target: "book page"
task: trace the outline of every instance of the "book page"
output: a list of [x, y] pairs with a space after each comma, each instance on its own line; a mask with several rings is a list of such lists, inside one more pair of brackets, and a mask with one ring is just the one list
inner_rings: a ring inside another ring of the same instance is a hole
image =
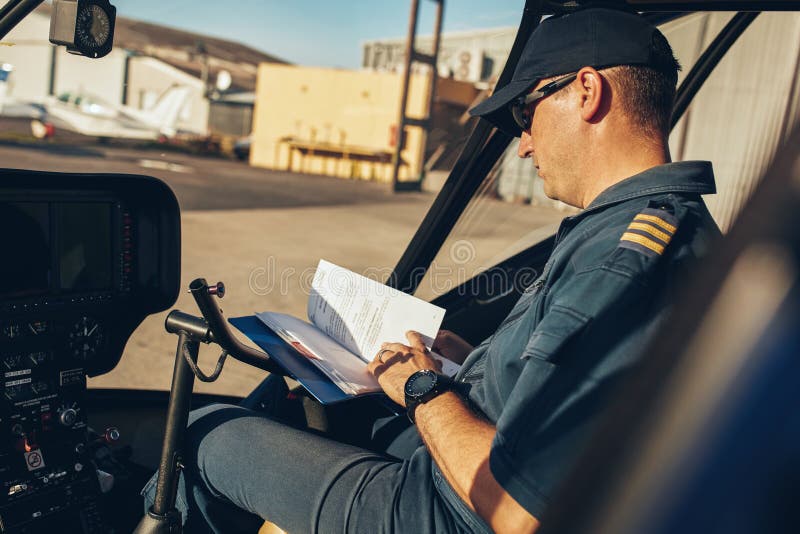
[[365, 363], [361, 359], [341, 345], [326, 335], [313, 325], [290, 315], [270, 312], [264, 312], [256, 314], [258, 318], [299, 353], [315, 365], [345, 393], [355, 395], [372, 392], [382, 391], [376, 379], [367, 371]]
[[[312, 285], [307, 311], [309, 320], [321, 330], [366, 362], [372, 361], [377, 354], [383, 342], [396, 342], [408, 344], [405, 333], [410, 330], [418, 331], [422, 336], [427, 348], [431, 347], [445, 314], [444, 309], [328, 262], [320, 259]], [[448, 364], [445, 373], [454, 375], [459, 367], [454, 363], [444, 360]]]

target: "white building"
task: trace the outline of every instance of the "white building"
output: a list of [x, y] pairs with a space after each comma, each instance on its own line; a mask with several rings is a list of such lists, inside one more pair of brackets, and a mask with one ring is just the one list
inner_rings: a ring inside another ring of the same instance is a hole
[[[214, 106], [208, 97], [208, 88], [221, 70], [227, 70], [232, 76], [232, 93], [254, 91], [257, 65], [262, 62], [284, 62], [279, 59], [241, 44], [119, 17], [116, 24], [115, 47], [109, 55], [98, 60], [69, 54], [63, 47], [56, 47], [49, 43], [50, 7], [44, 4], [25, 19], [7, 35], [4, 41], [12, 46], [0, 46], [0, 64], [9, 63], [14, 69], [8, 89], [8, 96], [18, 101], [39, 103], [48, 97], [69, 93], [85, 93], [112, 104], [120, 104], [142, 109], [151, 106], [166, 89], [173, 85], [190, 87], [190, 95], [179, 116], [176, 126], [179, 130], [199, 134], [216, 133], [242, 135], [249, 133], [249, 125], [242, 125], [252, 117], [252, 106], [238, 106], [233, 114], [225, 105], [223, 116], [213, 120]], [[198, 43], [203, 43], [205, 50], [198, 50]]]
[[[443, 77], [451, 77], [457, 80], [475, 83], [494, 81], [503, 68], [517, 32], [517, 27], [502, 27], [485, 30], [476, 30], [442, 33], [440, 41], [440, 50], [438, 60], [439, 75]], [[381, 70], [396, 71], [404, 67], [406, 38], [394, 38], [369, 41], [362, 43], [362, 68], [373, 70]], [[423, 36], [417, 35], [415, 47], [425, 53], [432, 53], [433, 39], [431, 35]]]

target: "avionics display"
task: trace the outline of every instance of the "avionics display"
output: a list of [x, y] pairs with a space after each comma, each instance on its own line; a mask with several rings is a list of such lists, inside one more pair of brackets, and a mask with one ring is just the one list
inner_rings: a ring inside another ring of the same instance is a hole
[[0, 262], [0, 280], [7, 281], [0, 289], [0, 299], [42, 295], [49, 292], [64, 293], [110, 290], [113, 282], [112, 217], [112, 204], [108, 202], [0, 202], [0, 242], [3, 252]]
[[[41, 202], [16, 202], [12, 203], [0, 203], [0, 246], [3, 252], [0, 262], [0, 280], [5, 281], [0, 288], [0, 298], [9, 297], [36, 295], [44, 293], [50, 289], [51, 271], [49, 204]], [[11, 293], [3, 287], [11, 287], [15, 289]]]
[[111, 215], [111, 205], [104, 203], [73, 203], [56, 205], [58, 244], [59, 289], [66, 291], [97, 290], [110, 289], [112, 284]]

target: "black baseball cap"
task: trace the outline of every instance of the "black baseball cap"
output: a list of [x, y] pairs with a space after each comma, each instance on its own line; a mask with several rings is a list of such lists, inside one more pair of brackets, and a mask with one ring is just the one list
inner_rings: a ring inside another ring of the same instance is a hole
[[642, 17], [634, 13], [612, 8], [588, 8], [570, 13], [545, 19], [532, 33], [521, 55], [511, 81], [487, 99], [470, 110], [470, 115], [483, 117], [498, 128], [511, 135], [520, 136], [521, 132], [510, 111], [509, 104], [518, 97], [527, 93], [542, 79], [575, 72], [586, 66], [598, 69], [621, 65], [639, 65], [652, 67], [658, 70], [675, 69], [674, 64], [665, 65], [661, 55], [655, 51], [670, 46], [661, 32]]

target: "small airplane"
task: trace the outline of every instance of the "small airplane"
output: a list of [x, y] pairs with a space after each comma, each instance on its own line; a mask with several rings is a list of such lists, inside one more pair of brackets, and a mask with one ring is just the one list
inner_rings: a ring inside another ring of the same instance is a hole
[[173, 137], [179, 132], [175, 125], [190, 95], [190, 90], [187, 86], [173, 85], [165, 91], [151, 108], [142, 110], [122, 105], [116, 105], [106, 102], [95, 96], [79, 92], [68, 92], [46, 99], [43, 105], [44, 115], [38, 120], [56, 130], [61, 129], [91, 137], [136, 140], [160, 140]]
[[6, 63], [0, 64], [0, 117], [11, 119], [40, 120], [44, 114], [43, 106], [33, 103], [27, 103], [21, 102], [9, 96], [10, 90], [10, 82], [13, 70], [13, 65]]

